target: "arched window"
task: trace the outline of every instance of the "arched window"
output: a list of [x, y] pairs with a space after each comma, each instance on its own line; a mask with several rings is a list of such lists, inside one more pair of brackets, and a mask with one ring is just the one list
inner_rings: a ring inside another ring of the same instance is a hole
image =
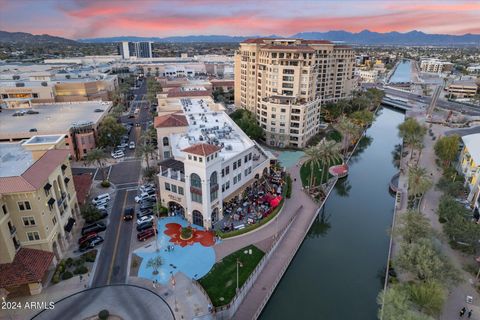
[[210, 179], [210, 196], [212, 202], [218, 198], [218, 183], [217, 172], [215, 171], [211, 174]]
[[202, 186], [201, 179], [197, 174], [193, 173], [190, 175], [191, 195], [192, 201], [199, 203], [202, 203]]
[[163, 146], [169, 146], [169, 141], [168, 137], [164, 137], [163, 140]]

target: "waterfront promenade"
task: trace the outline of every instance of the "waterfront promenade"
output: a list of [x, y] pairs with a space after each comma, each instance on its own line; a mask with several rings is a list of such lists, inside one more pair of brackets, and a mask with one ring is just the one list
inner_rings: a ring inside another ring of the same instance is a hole
[[[440, 247], [443, 254], [446, 255], [457, 270], [462, 280], [459, 284], [449, 289], [448, 296], [439, 319], [446, 320], [457, 319], [459, 310], [464, 306], [474, 311], [471, 319], [480, 319], [480, 296], [473, 286], [476, 277], [463, 270], [464, 265], [474, 263], [472, 258], [462, 253], [451, 248], [448, 241], [443, 234], [442, 226], [439, 222], [437, 213], [436, 213], [442, 193], [433, 186], [424, 196], [420, 205], [420, 210], [428, 219], [432, 227], [440, 236]], [[442, 169], [436, 165], [436, 156], [434, 150], [434, 146], [436, 140], [440, 137], [446, 134], [451, 129], [438, 125], [433, 124], [431, 128], [434, 134], [438, 138], [434, 140], [428, 135], [424, 136], [424, 148], [418, 160], [418, 154], [414, 156], [412, 163], [416, 163], [417, 159], [420, 167], [426, 168], [431, 178], [434, 186], [442, 176]], [[409, 155], [402, 160], [402, 168], [399, 183], [399, 191], [402, 201], [397, 205], [397, 209], [395, 226], [398, 226], [399, 219], [407, 209], [408, 172], [407, 161]], [[392, 257], [394, 259], [399, 250], [398, 242], [399, 238], [393, 238]], [[425, 118], [423, 113], [417, 113], [412, 115], [421, 123], [425, 123]], [[473, 304], [466, 304], [466, 296], [473, 296]]]

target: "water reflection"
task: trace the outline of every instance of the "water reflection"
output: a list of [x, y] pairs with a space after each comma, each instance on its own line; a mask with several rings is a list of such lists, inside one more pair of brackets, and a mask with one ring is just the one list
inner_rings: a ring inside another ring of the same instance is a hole
[[325, 206], [324, 206], [320, 213], [317, 216], [308, 233], [306, 237], [307, 238], [316, 238], [325, 236], [331, 227], [330, 221], [331, 215], [326, 212]]

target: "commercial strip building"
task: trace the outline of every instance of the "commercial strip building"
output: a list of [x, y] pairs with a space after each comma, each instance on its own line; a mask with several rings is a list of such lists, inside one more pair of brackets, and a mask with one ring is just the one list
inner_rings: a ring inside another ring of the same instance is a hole
[[79, 217], [80, 211], [72, 178], [72, 173], [69, 160], [70, 154], [63, 135], [39, 135], [31, 138], [27, 141], [22, 143], [0, 143], [0, 204], [1, 208], [0, 217], [0, 287], [13, 294], [38, 294], [42, 289], [42, 283], [51, 264], [57, 262], [62, 258], [72, 239], [70, 233], [75, 222]]
[[441, 73], [448, 72], [452, 71], [454, 65], [450, 62], [444, 61], [442, 61], [438, 59], [431, 58], [429, 59], [422, 59], [420, 63], [420, 68], [422, 72], [437, 73]]
[[40, 135], [60, 134], [64, 136], [66, 144], [70, 149], [70, 154], [77, 159], [82, 159], [87, 152], [96, 147], [96, 136], [98, 127], [103, 119], [108, 113], [112, 106], [112, 102], [94, 101], [89, 101], [85, 102], [58, 103], [42, 104], [32, 104], [32, 108], [23, 111], [35, 111], [39, 114], [29, 114], [27, 113], [22, 116], [12, 116], [18, 114], [18, 110], [10, 109], [3, 110], [0, 114], [0, 142], [6, 142], [19, 141], [24, 139], [28, 139], [36, 135]]
[[118, 79], [116, 75], [111, 75], [90, 70], [85, 71], [77, 70], [66, 71], [66, 69], [49, 69], [48, 71], [36, 72], [18, 72], [14, 70], [9, 71], [4, 71], [0, 76], [0, 105], [4, 108], [21, 108], [30, 107], [32, 103], [72, 102], [77, 101], [84, 101], [101, 100], [106, 101], [110, 100], [112, 94], [118, 86]]
[[119, 43], [118, 50], [119, 48], [119, 53], [123, 59], [128, 59], [133, 57], [142, 58], [152, 58], [152, 42], [145, 41], [141, 42], [123, 42]]
[[235, 103], [237, 107], [246, 109], [254, 113], [258, 122], [266, 132], [266, 140], [269, 145], [280, 147], [304, 147], [309, 139], [319, 132], [321, 105], [327, 102], [350, 97], [354, 87], [354, 53], [350, 47], [320, 40], [282, 39], [269, 39], [261, 38], [246, 40], [240, 44], [240, 48], [235, 57]]
[[169, 98], [166, 94], [160, 94], [158, 98], [158, 115], [153, 123], [157, 131], [160, 162], [160, 171], [158, 175], [161, 204], [177, 214], [183, 215], [191, 223], [211, 229], [214, 223], [223, 218], [223, 202], [231, 199], [240, 195], [244, 189], [269, 171], [270, 161], [274, 156], [264, 150], [247, 136], [225, 113], [222, 105], [214, 103], [210, 96], [184, 97]]
[[465, 183], [469, 193], [467, 199], [472, 205], [474, 207], [478, 209], [480, 206], [479, 200], [480, 192], [480, 133], [479, 133], [462, 136], [463, 145], [464, 145], [459, 158], [459, 165], [458, 169], [465, 175]]

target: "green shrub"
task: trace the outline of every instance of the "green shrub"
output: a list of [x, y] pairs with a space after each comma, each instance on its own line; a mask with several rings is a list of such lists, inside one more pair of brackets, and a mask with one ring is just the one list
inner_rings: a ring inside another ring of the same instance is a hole
[[62, 280], [64, 280], [69, 279], [73, 277], [73, 274], [69, 271], [64, 271], [66, 272], [62, 273], [62, 277], [61, 275]]
[[183, 227], [181, 230], [181, 238], [185, 239], [189, 239], [192, 235], [192, 228], [190, 227]]
[[60, 277], [58, 273], [55, 273], [52, 278], [52, 283], [56, 284], [56, 283], [60, 282]]
[[104, 180], [101, 182], [101, 186], [105, 188], [111, 187], [109, 186], [111, 185], [110, 182], [108, 180]]
[[74, 261], [73, 265], [77, 267], [82, 265], [84, 265], [82, 264], [86, 261], [85, 260], [83, 256], [81, 256], [75, 260]]
[[88, 268], [86, 266], [82, 265], [80, 266], [79, 266], [74, 270], [74, 274], [78, 275], [79, 274], [83, 274], [88, 273]]
[[66, 259], [65, 262], [65, 263], [67, 267], [71, 267], [74, 261], [71, 257], [70, 257]]
[[87, 262], [94, 262], [96, 260], [97, 250], [91, 250], [91, 251], [84, 253], [81, 257]]
[[100, 320], [104, 320], [108, 318], [109, 316], [109, 311], [105, 309], [103, 310], [102, 310], [98, 313], [98, 317]]
[[285, 192], [286, 198], [290, 198], [291, 197], [292, 187], [292, 180], [290, 176], [291, 175], [287, 175], [286, 180], [286, 184], [285, 186], [286, 190]]

